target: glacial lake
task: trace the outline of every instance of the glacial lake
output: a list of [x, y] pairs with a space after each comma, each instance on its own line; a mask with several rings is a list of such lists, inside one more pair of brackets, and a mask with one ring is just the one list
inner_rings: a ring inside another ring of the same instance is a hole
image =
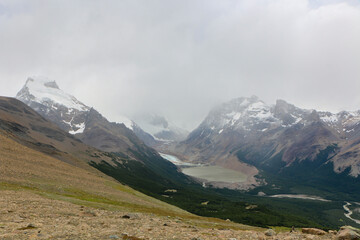
[[197, 167], [191, 167], [183, 168], [182, 171], [185, 174], [194, 177], [204, 179], [211, 182], [221, 182], [232, 183], [245, 182], [247, 178], [248, 177], [244, 174], [237, 171], [225, 168], [218, 166], [199, 166]]
[[210, 166], [198, 164], [195, 164], [183, 162], [176, 157], [168, 154], [160, 153], [163, 158], [171, 162], [179, 167], [183, 173], [189, 176], [197, 178], [204, 179], [210, 182], [219, 182], [234, 183], [245, 182], [247, 179], [247, 175], [234, 170], [229, 169], [218, 166]]

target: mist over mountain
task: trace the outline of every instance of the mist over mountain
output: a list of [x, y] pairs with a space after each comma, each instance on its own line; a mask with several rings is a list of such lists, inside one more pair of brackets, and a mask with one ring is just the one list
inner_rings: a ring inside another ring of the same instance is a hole
[[155, 114], [139, 114], [134, 117], [134, 121], [143, 129], [150, 134], [155, 138], [160, 141], [181, 141], [185, 139], [189, 133], [188, 131], [177, 126], [173, 123], [168, 121], [165, 117]]
[[[360, 98], [357, 92], [359, 88], [360, 36], [360, 6], [357, 0], [341, 0], [321, 1], [303, 0], [293, 1], [275, 0], [263, 2], [255, 0], [229, 1], [182, 1], [170, 2], [161, 0], [156, 4], [142, 0], [133, 2], [113, 1], [109, 4], [95, 3], [89, 4], [83, 0], [76, 2], [31, 2], [20, 0], [3, 2], [0, 12], [4, 19], [0, 36], [1, 63], [3, 67], [0, 73], [0, 95], [14, 96], [23, 85], [24, 77], [30, 75], [44, 75], [56, 80], [62, 89], [99, 111], [112, 121], [117, 121], [117, 115], [133, 116], [146, 111], [158, 113], [176, 125], [189, 131], [196, 128], [214, 105], [242, 96], [257, 95], [267, 102], [275, 102], [277, 98], [284, 99], [301, 108], [324, 110], [334, 112], [360, 109]], [[117, 109], [112, 106], [116, 101]]]

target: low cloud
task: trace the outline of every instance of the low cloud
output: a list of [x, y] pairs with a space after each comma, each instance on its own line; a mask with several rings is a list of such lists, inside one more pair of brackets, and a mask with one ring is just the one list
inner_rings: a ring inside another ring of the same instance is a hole
[[131, 116], [145, 111], [156, 112], [189, 129], [196, 127], [214, 105], [235, 97], [257, 95], [266, 102], [272, 103], [281, 98], [301, 107], [337, 111], [343, 109], [353, 110], [360, 109], [360, 80], [360, 6], [358, 1], [262, 0], [229, 1], [225, 0], [139, 1], [135, 0], [123, 1], [50, 1], [0, 0], [0, 95], [14, 96], [29, 75], [44, 75], [57, 81], [61, 88], [71, 93], [86, 104], [94, 107], [112, 120], [121, 114]]

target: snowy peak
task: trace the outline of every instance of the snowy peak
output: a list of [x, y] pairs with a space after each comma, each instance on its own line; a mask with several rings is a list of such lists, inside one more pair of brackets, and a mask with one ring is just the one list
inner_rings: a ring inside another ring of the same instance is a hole
[[[82, 103], [73, 96], [60, 89], [56, 82], [48, 78], [40, 76], [36, 76], [34, 77], [29, 77], [21, 90], [17, 93], [16, 98], [34, 109], [44, 117], [56, 123], [64, 130], [72, 134], [78, 134], [83, 133], [86, 128], [86, 122], [91, 108]], [[136, 124], [128, 118], [123, 116], [118, 116], [114, 119], [116, 123], [122, 123], [129, 129], [134, 131]]]
[[250, 132], [265, 132], [271, 129], [278, 128], [285, 128], [293, 126], [300, 123], [304, 125], [310, 124], [311, 122], [320, 121], [320, 119], [316, 111], [302, 109], [290, 104], [283, 100], [277, 100], [275, 105], [269, 105], [264, 102], [255, 96], [248, 98], [243, 97], [234, 99], [217, 107], [211, 111], [200, 127], [209, 129], [218, 134], [224, 133], [228, 130], [232, 130]]
[[320, 119], [326, 124], [330, 127], [334, 129], [339, 133], [343, 134], [345, 138], [349, 139], [357, 137], [360, 137], [360, 111], [341, 111], [341, 112], [334, 114], [335, 113], [325, 112], [319, 112]]
[[41, 85], [43, 85], [48, 88], [52, 88], [59, 89], [59, 87], [56, 82], [45, 77], [41, 76], [32, 76], [34, 77], [29, 77], [26, 82], [25, 86], [30, 86], [34, 84]]
[[302, 109], [295, 106], [286, 102], [286, 101], [279, 99], [276, 102], [275, 106], [273, 108], [274, 117], [282, 122], [282, 127], [292, 126], [300, 122], [306, 123], [306, 121], [310, 121], [312, 120], [308, 117], [311, 113], [311, 111]]
[[62, 129], [72, 134], [84, 133], [85, 127], [86, 113], [91, 109], [89, 107], [79, 101], [73, 96], [60, 89], [56, 82], [45, 77], [35, 76], [37, 77], [29, 77], [21, 90], [17, 93], [16, 98], [31, 107], [43, 116], [58, 124]]
[[277, 121], [272, 112], [272, 107], [268, 105], [255, 96], [248, 98], [237, 98], [223, 104], [211, 111], [207, 118], [205, 120], [202, 125], [210, 128], [210, 129], [220, 133], [227, 129], [238, 130], [244, 130], [249, 131], [252, 129], [262, 130], [268, 127], [267, 125], [271, 124]]
[[36, 102], [52, 108], [57, 108], [60, 106], [80, 111], [88, 111], [90, 108], [79, 101], [73, 96], [67, 93], [60, 89], [56, 82], [45, 77], [29, 77], [26, 82], [25, 86], [17, 93], [16, 98], [26, 103], [31, 102]]
[[337, 113], [324, 112], [299, 108], [283, 100], [277, 100], [274, 105], [267, 104], [255, 96], [247, 98], [243, 97], [231, 100], [213, 109], [201, 124], [198, 129], [203, 136], [218, 135], [234, 131], [246, 136], [262, 133], [266, 134], [270, 130], [290, 128], [299, 124], [303, 127], [308, 126], [314, 123], [322, 124], [338, 134], [340, 138], [353, 139], [360, 137], [360, 111], [344, 111]]

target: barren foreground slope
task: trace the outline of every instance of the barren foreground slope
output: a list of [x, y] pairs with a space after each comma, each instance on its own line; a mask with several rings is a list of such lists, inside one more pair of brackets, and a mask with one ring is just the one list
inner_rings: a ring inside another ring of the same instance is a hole
[[160, 239], [307, 239], [333, 239], [334, 235], [317, 236], [284, 232], [271, 237], [265, 237], [264, 230], [257, 228], [211, 218], [199, 217], [135, 191], [96, 171], [89, 171], [76, 167], [24, 146], [8, 138], [5, 133], [0, 131], [0, 239]]

